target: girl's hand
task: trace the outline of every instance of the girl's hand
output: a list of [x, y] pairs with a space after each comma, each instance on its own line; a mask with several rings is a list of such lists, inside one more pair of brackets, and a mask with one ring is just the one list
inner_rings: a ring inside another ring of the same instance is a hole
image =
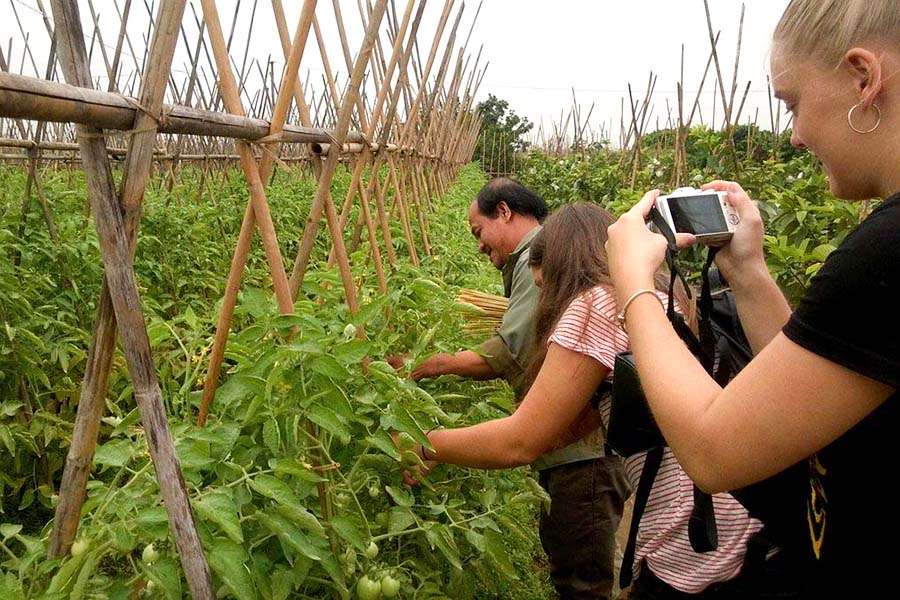
[[713, 190], [727, 193], [727, 200], [740, 217], [740, 222], [736, 227], [732, 238], [729, 243], [722, 247], [716, 255], [715, 261], [721, 272], [732, 285], [738, 283], [746, 273], [758, 273], [760, 268], [766, 270], [763, 246], [764, 226], [758, 207], [737, 182], [723, 181], [716, 180], [701, 186], [702, 190]]
[[[611, 278], [619, 301], [623, 301], [636, 291], [642, 289], [654, 289], [654, 276], [665, 257], [667, 246], [666, 239], [661, 235], [653, 232], [647, 227], [646, 219], [660, 193], [658, 189], [647, 192], [640, 201], [608, 228], [608, 240], [606, 244]], [[676, 234], [676, 241], [681, 248], [691, 245], [695, 240], [694, 236], [687, 234]]]
[[[403, 471], [403, 475], [404, 483], [409, 486], [416, 486], [426, 479], [429, 474], [440, 464], [436, 461], [428, 460], [423, 458], [422, 462], [423, 464], [419, 466], [415, 466]], [[422, 446], [417, 443], [413, 450], [417, 456], [423, 457], [424, 455]]]

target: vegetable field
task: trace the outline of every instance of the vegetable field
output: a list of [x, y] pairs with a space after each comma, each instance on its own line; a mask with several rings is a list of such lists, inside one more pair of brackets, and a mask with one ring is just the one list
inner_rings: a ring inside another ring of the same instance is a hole
[[[230, 237], [221, 232], [237, 229], [244, 186], [236, 174], [194, 202], [196, 181], [187, 172], [173, 190], [150, 186], [135, 263], [173, 435], [204, 546], [221, 595], [239, 598], [323, 597], [335, 593], [373, 599], [376, 582], [383, 597], [547, 597], [534, 523], [534, 510], [543, 493], [525, 472], [486, 472], [442, 468], [424, 486], [410, 490], [401, 483], [401, 465], [412, 458], [395, 448], [386, 432], [394, 429], [421, 441], [423, 429], [479, 421], [510, 409], [510, 393], [499, 384], [441, 380], [417, 386], [383, 362], [363, 360], [402, 351], [414, 359], [434, 347], [452, 349], [466, 345], [453, 299], [460, 286], [497, 291], [497, 272], [477, 255], [461, 216], [484, 179], [478, 170], [470, 166], [437, 207], [430, 228], [437, 252], [418, 268], [402, 263], [392, 277], [392, 292], [385, 297], [364, 287], [359, 314], [351, 315], [343, 303], [336, 273], [315, 269], [308, 276], [292, 317], [279, 315], [264, 273], [262, 249], [253, 252], [226, 357], [226, 376], [206, 427], [194, 426], [223, 273], [228, 267]], [[70, 558], [48, 561], [45, 550], [60, 474], [70, 439], [100, 275], [95, 236], [84, 212], [85, 190], [77, 171], [46, 172], [45, 192], [53, 203], [62, 243], [53, 248], [37, 211], [29, 215], [24, 239], [16, 237], [24, 175], [19, 169], [2, 170], [2, 248], [21, 255], [21, 265], [0, 261], [0, 398], [0, 481], [3, 485], [0, 598], [129, 598], [137, 591], [146, 597], [179, 598], [186, 592], [123, 359], [116, 356], [79, 535]], [[303, 219], [313, 182], [286, 176], [269, 187], [274, 217], [281, 232]], [[334, 517], [325, 522], [315, 486], [324, 484]], [[351, 257], [359, 280], [369, 275], [363, 249]], [[336, 195], [347, 187], [348, 173], [340, 173], [333, 186]], [[316, 424], [319, 437], [310, 436], [303, 417]], [[328, 249], [322, 244], [315, 256], [323, 262]]]
[[[403, 485], [402, 471], [421, 461], [412, 449], [432, 428], [465, 426], [515, 410], [507, 385], [446, 377], [415, 384], [408, 370], [426, 355], [472, 347], [491, 331], [505, 308], [493, 298], [479, 323], [460, 303], [502, 292], [500, 275], [480, 256], [466, 222], [467, 207], [490, 175], [514, 175], [554, 206], [575, 201], [597, 202], [620, 214], [646, 192], [730, 178], [739, 181], [763, 208], [769, 268], [793, 302], [832, 251], [872, 206], [835, 201], [815, 159], [792, 148], [770, 96], [770, 132], [742, 119], [737, 60], [728, 99], [707, 6], [711, 52], [695, 101], [714, 63], [724, 120], [705, 119], [684, 102], [684, 51], [677, 109], [651, 132], [653, 73], [642, 101], [629, 90], [630, 125], [623, 98], [618, 145], [604, 129], [596, 136], [576, 102], [568, 118], [526, 142], [531, 125], [493, 95], [476, 104], [488, 57], [468, 47], [481, 4], [423, 1], [234, 3], [234, 13], [221, 16], [215, 0], [148, 0], [98, 15], [91, 0], [15, 1], [9, 2], [20, 36], [0, 48], [0, 460], [0, 599], [235, 598], [241, 600], [303, 598], [546, 598], [553, 594], [537, 533], [537, 513], [550, 500], [527, 469], [489, 472], [441, 466], [416, 488]], [[252, 56], [261, 32], [271, 43], [276, 32], [280, 55]], [[697, 266], [701, 251], [692, 250], [682, 259]], [[252, 31], [264, 9], [268, 24]], [[31, 10], [24, 26], [17, 7]]]

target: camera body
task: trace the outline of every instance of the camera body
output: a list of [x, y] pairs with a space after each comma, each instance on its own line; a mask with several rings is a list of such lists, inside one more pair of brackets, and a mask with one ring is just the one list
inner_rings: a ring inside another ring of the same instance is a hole
[[730, 240], [736, 227], [740, 222], [739, 214], [727, 203], [727, 192], [704, 191], [689, 187], [683, 187], [675, 190], [667, 195], [658, 197], [655, 206], [674, 233], [691, 233], [702, 243], [709, 246], [723, 246]]

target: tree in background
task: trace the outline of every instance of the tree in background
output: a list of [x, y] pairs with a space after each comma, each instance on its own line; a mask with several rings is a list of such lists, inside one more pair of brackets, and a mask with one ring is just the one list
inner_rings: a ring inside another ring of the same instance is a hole
[[481, 133], [472, 159], [480, 162], [484, 170], [490, 173], [514, 173], [515, 154], [525, 151], [529, 143], [523, 138], [534, 126], [527, 118], [518, 115], [510, 109], [508, 102], [490, 94], [488, 98], [477, 105], [476, 109], [483, 121]]

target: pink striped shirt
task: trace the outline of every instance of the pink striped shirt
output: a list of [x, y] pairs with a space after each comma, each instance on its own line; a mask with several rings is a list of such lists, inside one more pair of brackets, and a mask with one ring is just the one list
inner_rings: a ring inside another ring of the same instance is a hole
[[[731, 579], [739, 573], [743, 562], [748, 538], [762, 528], [762, 523], [750, 517], [745, 508], [729, 494], [721, 493], [713, 496], [718, 534], [718, 550], [701, 554], [693, 551], [688, 536], [688, 524], [693, 505], [693, 483], [678, 463], [670, 449], [666, 448], [641, 521], [636, 542], [634, 574], [636, 579], [641, 561], [645, 560], [655, 575], [673, 587], [687, 593], [698, 593], [713, 583]], [[598, 286], [574, 300], [564, 313], [550, 338], [549, 342], [591, 357], [612, 371], [616, 354], [628, 350], [628, 337], [616, 321], [617, 306], [610, 288]], [[624, 459], [625, 473], [633, 488], [637, 487], [647, 453], [640, 453]], [[602, 420], [608, 425], [610, 402], [606, 399], [600, 405]], [[657, 293], [664, 301], [666, 295]]]

